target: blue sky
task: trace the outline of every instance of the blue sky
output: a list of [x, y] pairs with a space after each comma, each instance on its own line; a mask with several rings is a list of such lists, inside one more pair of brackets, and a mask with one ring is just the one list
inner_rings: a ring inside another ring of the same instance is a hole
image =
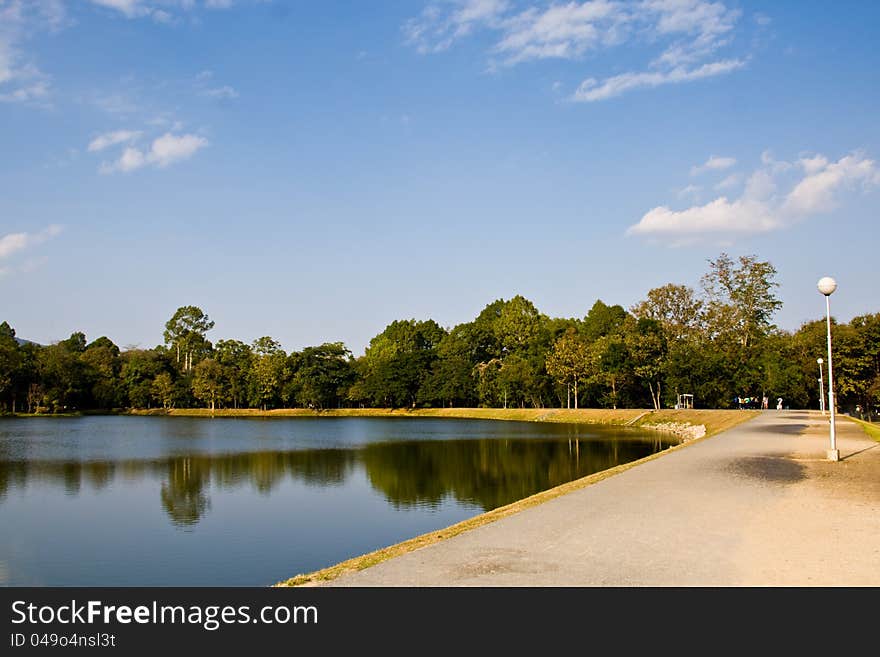
[[876, 37], [880, 4], [871, 2], [765, 2], [682, 0], [559, 2], [484, 0], [297, 2], [246, 0], [0, 0], [0, 314], [21, 336], [47, 344], [82, 329], [90, 340], [105, 334], [122, 347], [160, 344], [164, 323], [179, 305], [199, 305], [217, 322], [210, 339], [273, 337], [289, 350], [342, 339], [356, 355], [393, 319], [429, 317], [448, 327], [471, 319], [492, 300], [523, 294], [550, 316], [582, 317], [597, 298], [628, 307], [668, 281], [697, 287], [711, 257], [753, 254], [776, 265], [783, 307], [775, 319], [785, 330], [824, 316], [824, 303], [814, 284], [826, 274], [839, 280], [831, 311], [841, 320], [880, 309], [877, 256], [880, 200], [880, 86]]

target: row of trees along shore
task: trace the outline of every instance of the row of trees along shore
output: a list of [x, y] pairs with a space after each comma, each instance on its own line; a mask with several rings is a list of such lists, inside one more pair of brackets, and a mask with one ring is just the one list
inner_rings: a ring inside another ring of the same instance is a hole
[[[735, 408], [738, 397], [782, 399], [789, 408], [819, 408], [818, 358], [826, 354], [825, 317], [806, 323], [793, 333], [780, 330], [771, 322], [781, 303], [776, 294], [775, 267], [753, 256], [731, 257], [723, 253], [709, 264], [698, 291], [683, 285], [670, 284], [651, 289], [643, 300], [628, 309], [597, 300], [582, 318], [548, 318], [522, 295], [490, 302], [474, 320], [446, 329], [433, 320], [395, 320], [371, 340], [363, 355], [355, 358], [342, 342], [331, 342], [286, 353], [277, 340], [265, 335], [249, 344], [229, 338], [212, 343], [207, 336], [215, 324], [198, 306], [180, 307], [165, 325], [164, 346], [122, 350], [105, 336], [89, 342], [81, 331], [47, 347], [17, 339], [8, 322], [0, 323], [0, 412], [54, 413], [89, 410], [208, 407], [273, 409], [279, 408], [548, 407], [664, 408], [675, 405], [678, 393], [692, 394], [696, 408]], [[879, 313], [854, 317], [848, 324], [834, 323], [834, 372], [840, 409], [876, 414], [880, 402], [880, 317]]]

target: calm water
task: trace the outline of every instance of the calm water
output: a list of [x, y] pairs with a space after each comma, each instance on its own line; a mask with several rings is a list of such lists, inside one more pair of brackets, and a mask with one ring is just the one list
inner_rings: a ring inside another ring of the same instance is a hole
[[453, 523], [557, 485], [666, 448], [655, 433], [583, 425], [424, 418], [331, 418], [227, 419], [139, 417], [0, 419], [0, 585], [43, 586], [157, 586], [268, 585], [299, 573], [312, 571]]

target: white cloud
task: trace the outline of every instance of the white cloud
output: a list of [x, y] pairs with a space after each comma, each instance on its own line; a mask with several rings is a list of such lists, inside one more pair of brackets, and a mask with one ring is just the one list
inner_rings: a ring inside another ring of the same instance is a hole
[[143, 152], [136, 148], [131, 147], [127, 147], [116, 161], [112, 163], [103, 163], [99, 169], [101, 173], [110, 174], [108, 173], [121, 172], [126, 173], [143, 167], [147, 162]]
[[683, 67], [663, 72], [658, 71], [654, 72], [626, 73], [599, 82], [593, 78], [586, 79], [575, 92], [572, 99], [581, 102], [589, 102], [606, 100], [637, 88], [650, 88], [673, 83], [680, 83], [697, 80], [730, 72], [744, 66], [745, 62], [735, 59], [712, 62], [690, 70]]
[[741, 180], [740, 174], [735, 173], [727, 176], [713, 187], [715, 188], [713, 189], [720, 190], [730, 189], [740, 184]]
[[94, 4], [116, 10], [131, 18], [146, 14], [149, 10], [143, 6], [140, 0], [90, 0]]
[[229, 85], [223, 85], [215, 87], [209, 87], [208, 84], [214, 77], [214, 72], [210, 70], [204, 70], [195, 76], [195, 84], [196, 88], [201, 95], [219, 100], [229, 100], [237, 98], [239, 95], [238, 91]]
[[836, 206], [838, 193], [841, 189], [854, 187], [858, 183], [868, 186], [880, 184], [880, 174], [873, 161], [859, 154], [853, 154], [842, 158], [836, 162], [830, 163], [820, 156], [807, 161], [804, 167], [807, 174], [791, 191], [785, 199], [783, 210], [788, 213], [796, 215], [810, 214], [832, 210]]
[[731, 202], [725, 197], [721, 197], [702, 206], [695, 206], [682, 211], [674, 211], [664, 206], [657, 207], [645, 214], [639, 222], [627, 230], [627, 235], [670, 235], [680, 239], [692, 237], [696, 235], [763, 232], [777, 228], [780, 224], [763, 203], [742, 199]]
[[154, 141], [148, 158], [159, 167], [165, 167], [175, 162], [189, 158], [197, 151], [209, 143], [205, 138], [191, 134], [177, 136], [167, 133]]
[[589, 2], [554, 5], [543, 11], [533, 7], [506, 20], [503, 25], [504, 33], [500, 42], [495, 46], [494, 51], [504, 56], [504, 65], [510, 65], [534, 59], [555, 58], [571, 59], [580, 57], [589, 50], [605, 45], [616, 43], [621, 37], [618, 31], [620, 25], [626, 22], [627, 18], [620, 9], [620, 5], [606, 0], [596, 0]]
[[148, 166], [163, 168], [175, 163], [189, 158], [202, 148], [208, 145], [208, 141], [203, 137], [193, 134], [175, 135], [171, 133], [166, 133], [153, 141], [148, 151], [143, 151], [134, 147], [127, 147], [116, 161], [102, 164], [99, 170], [103, 173], [108, 174], [118, 172], [127, 173]]
[[776, 193], [777, 185], [772, 170], [760, 169], [752, 173], [746, 181], [745, 188], [743, 193], [746, 198], [757, 200], [764, 200], [772, 197]]
[[[182, 11], [191, 11], [197, 9], [200, 5], [194, 0], [91, 0], [92, 4], [117, 11], [130, 19], [147, 17], [157, 22], [166, 23], [171, 23], [175, 21], [174, 15], [167, 10], [176, 9]], [[205, 0], [200, 4], [208, 9], [229, 9], [233, 4], [233, 0]]]
[[17, 233], [10, 233], [0, 238], [0, 258], [7, 258], [15, 253], [25, 249], [42, 243], [56, 236], [62, 232], [63, 227], [56, 224], [51, 224], [41, 231], [34, 233], [21, 232]]
[[741, 12], [727, 7], [721, 0], [646, 0], [626, 3], [615, 0], [590, 0], [584, 1], [515, 3], [504, 0], [436, 0], [425, 8], [420, 16], [405, 23], [403, 29], [407, 41], [423, 54], [445, 51], [458, 40], [479, 30], [491, 32], [496, 40], [490, 51], [489, 69], [546, 59], [578, 60], [591, 53], [622, 45], [646, 46], [659, 50], [647, 70], [627, 72], [603, 79], [592, 77], [582, 81], [571, 100], [586, 102], [605, 100], [631, 90], [693, 81], [730, 72], [745, 65], [745, 60], [737, 57], [718, 58], [715, 52], [731, 44]]
[[828, 166], [828, 159], [821, 155], [817, 155], [809, 158], [801, 158], [798, 162], [803, 168], [808, 175], [811, 175], [819, 172]]
[[234, 88], [228, 85], [224, 85], [220, 87], [207, 89], [203, 92], [206, 96], [220, 100], [233, 99], [238, 98], [239, 94]]
[[120, 130], [101, 134], [91, 141], [86, 149], [90, 152], [95, 152], [103, 150], [111, 146], [131, 141], [136, 139], [141, 135], [141, 131]]
[[788, 163], [777, 162], [766, 150], [762, 155], [762, 165], [749, 176], [740, 197], [732, 200], [724, 195], [708, 203], [680, 210], [673, 210], [666, 206], [658, 206], [644, 214], [638, 222], [628, 228], [627, 234], [665, 238], [677, 243], [708, 237], [731, 237], [744, 234], [761, 233], [781, 229], [803, 220], [812, 214], [833, 210], [839, 202], [842, 192], [860, 185], [865, 189], [880, 185], [880, 173], [874, 161], [859, 153], [852, 153], [833, 163], [821, 155], [801, 159], [799, 163], [801, 172], [796, 180], [781, 180], [797, 170]]
[[732, 157], [712, 156], [703, 164], [698, 166], [691, 167], [691, 175], [697, 175], [707, 171], [712, 171], [728, 169], [736, 164], [736, 159]]
[[0, 102], [18, 102], [25, 103], [33, 101], [37, 101], [45, 99], [49, 94], [49, 87], [47, 82], [43, 81], [37, 81], [17, 88], [9, 92], [0, 93]]
[[685, 187], [677, 191], [677, 196], [681, 198], [690, 196], [695, 197], [699, 195], [702, 190], [701, 186], [690, 184]]
[[403, 31], [407, 43], [414, 45], [420, 53], [440, 52], [449, 48], [456, 40], [469, 34], [476, 28], [490, 26], [494, 26], [511, 4], [506, 0], [447, 0], [428, 5], [419, 18], [411, 19], [404, 24]]
[[52, 32], [60, 28], [66, 21], [64, 6], [57, 0], [0, 0], [0, 102], [37, 104], [44, 105], [50, 93], [49, 76], [42, 72], [30, 59], [22, 49], [22, 45], [37, 32], [46, 31]]

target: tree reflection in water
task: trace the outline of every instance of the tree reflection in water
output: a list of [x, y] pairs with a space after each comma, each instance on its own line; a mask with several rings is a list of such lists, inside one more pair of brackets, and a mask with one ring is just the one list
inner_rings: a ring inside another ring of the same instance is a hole
[[89, 461], [0, 461], [0, 504], [10, 488], [25, 488], [30, 480], [60, 484], [67, 495], [76, 496], [84, 485], [96, 491], [109, 488], [117, 478], [125, 481], [147, 477], [160, 480], [160, 503], [174, 526], [191, 529], [211, 509], [210, 488], [231, 489], [248, 484], [266, 496], [286, 478], [317, 487], [341, 486], [355, 469], [363, 468], [371, 485], [395, 508], [436, 507], [448, 499], [490, 510], [560, 484], [646, 456], [670, 446], [660, 435], [583, 441], [574, 430], [568, 438], [429, 440], [372, 443], [359, 448], [184, 455], [154, 460]]

